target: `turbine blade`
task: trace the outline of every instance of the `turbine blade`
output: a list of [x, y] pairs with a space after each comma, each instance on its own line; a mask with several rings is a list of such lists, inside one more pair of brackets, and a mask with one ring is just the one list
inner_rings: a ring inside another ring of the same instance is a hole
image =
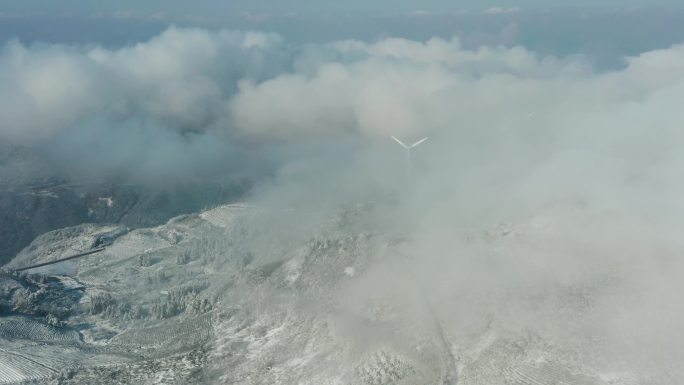
[[427, 137], [424, 138], [412, 144], [409, 148], [413, 148], [419, 145], [424, 142], [429, 138]]
[[406, 149], [410, 149], [410, 147], [408, 146], [400, 140], [394, 136], [391, 136], [391, 138], [397, 142], [399, 144]]

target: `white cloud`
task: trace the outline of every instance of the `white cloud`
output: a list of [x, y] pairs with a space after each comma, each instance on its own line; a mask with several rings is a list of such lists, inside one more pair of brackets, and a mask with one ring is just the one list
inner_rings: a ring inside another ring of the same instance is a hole
[[[290, 46], [277, 35], [259, 33], [219, 32], [172, 28], [150, 41], [114, 50], [98, 47], [24, 46], [16, 42], [7, 44], [0, 55], [0, 135], [6, 140], [24, 143], [61, 137], [85, 120], [104, 121], [111, 132], [126, 125], [126, 132], [134, 132], [128, 122], [147, 122], [172, 132], [211, 132], [229, 137], [238, 136], [263, 143], [344, 135], [381, 141], [391, 134], [409, 138], [427, 134], [439, 138], [433, 146], [435, 162], [464, 161], [468, 155], [489, 167], [499, 161], [526, 167], [543, 158], [547, 162], [567, 153], [588, 153], [615, 160], [636, 175], [643, 175], [654, 164], [678, 164], [680, 157], [672, 148], [682, 140], [679, 129], [684, 122], [679, 110], [682, 101], [684, 49], [681, 45], [628, 58], [624, 69], [596, 74], [582, 57], [558, 58], [541, 56], [522, 47], [481, 47], [473, 50], [463, 48], [459, 41], [435, 38], [422, 42], [393, 38], [373, 42], [343, 41], [320, 45]], [[555, 182], [552, 190], [585, 189], [592, 185], [574, 186], [572, 180]], [[458, 155], [454, 160], [446, 153], [447, 143]], [[610, 175], [612, 179], [626, 178], [624, 170]], [[454, 170], [435, 167], [435, 175]], [[567, 167], [567, 163], [557, 163], [557, 168]], [[459, 185], [462, 194], [470, 191]]]
[[285, 74], [259, 84], [243, 83], [238, 94], [231, 100], [231, 114], [237, 127], [246, 131], [285, 136], [304, 133], [359, 132], [368, 135], [414, 135], [423, 131], [447, 125], [459, 118], [452, 114], [477, 95], [467, 95], [462, 91], [469, 89], [477, 93], [488, 87], [526, 82], [534, 83], [540, 79], [556, 77], [560, 79], [579, 76], [587, 71], [582, 61], [566, 61], [549, 58], [540, 59], [534, 54], [520, 47], [510, 49], [484, 47], [474, 51], [463, 49], [458, 40], [432, 39], [424, 43], [402, 39], [389, 38], [372, 44], [355, 41], [338, 42], [320, 50], [333, 49], [330, 60], [317, 58], [317, 63], [304, 65], [306, 57], [298, 63], [302, 69], [298, 72]]
[[[275, 176], [259, 186], [253, 197], [267, 206], [324, 207], [395, 197], [399, 204], [368, 220], [385, 232], [412, 233], [412, 253], [417, 256], [416, 273], [457, 304], [463, 289], [508, 291], [534, 286], [543, 290], [549, 282], [567, 288], [601, 276], [616, 277], [630, 290], [597, 298], [621, 307], [637, 327], [599, 308], [588, 318], [613, 345], [637, 335], [643, 343], [676, 331], [646, 315], [664, 310], [650, 301], [655, 297], [672, 304], [664, 313], [677, 325], [684, 313], [676, 294], [682, 290], [677, 274], [661, 279], [668, 270], [681, 271], [681, 249], [684, 148], [684, 45], [654, 51], [626, 59], [624, 68], [608, 72], [594, 72], [585, 57], [547, 58], [522, 47], [486, 47], [466, 50], [458, 40], [433, 39], [423, 42], [392, 38], [372, 42], [343, 41], [320, 45], [290, 46], [279, 36], [257, 33], [214, 32], [173, 28], [148, 42], [115, 50], [95, 47], [25, 46], [13, 41], [0, 52], [0, 136], [5, 140], [21, 142], [52, 140], [65, 156], [94, 143], [102, 145], [90, 159], [78, 159], [86, 168], [116, 161], [127, 169], [147, 168], [165, 176], [185, 167], [190, 173], [201, 167], [227, 168], [226, 158], [207, 154], [256, 154], [234, 162], [237, 168], [248, 168], [264, 159], [277, 164]], [[503, 220], [519, 224], [523, 239], [512, 236], [494, 245], [486, 239], [473, 245], [454, 238], [469, 229], [489, 228]], [[387, 139], [388, 134], [403, 137], [431, 136], [414, 154], [415, 174], [406, 180], [403, 151]], [[666, 343], [642, 351], [657, 350], [677, 364], [684, 355]], [[533, 327], [524, 308], [519, 324]], [[624, 361], [637, 365], [643, 353], [636, 353]], [[196, 168], [185, 165], [203, 159]], [[558, 327], [566, 320], [552, 319]], [[142, 161], [136, 155], [150, 152]]]
[[486, 10], [485, 11], [486, 14], [490, 14], [494, 15], [499, 14], [510, 14], [517, 13], [521, 12], [521, 9], [517, 7], [506, 8], [502, 7], [491, 7]]
[[264, 61], [265, 56], [277, 51], [281, 40], [275, 35], [255, 33], [210, 32], [200, 30], [172, 28], [148, 42], [115, 50], [93, 47], [36, 46], [26, 47], [15, 41], [5, 46], [0, 57], [0, 122], [0, 135], [10, 140], [24, 142], [47, 138], [65, 129], [86, 117], [111, 115], [127, 118], [134, 117], [157, 120], [170, 128], [202, 130], [222, 119], [225, 101], [238, 78], [262, 75], [261, 71], [270, 65]]

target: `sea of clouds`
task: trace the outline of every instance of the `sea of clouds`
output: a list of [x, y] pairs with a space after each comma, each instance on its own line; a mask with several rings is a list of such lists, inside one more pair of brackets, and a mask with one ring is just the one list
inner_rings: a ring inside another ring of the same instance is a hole
[[[684, 310], [677, 296], [681, 290], [684, 171], [684, 46], [678, 45], [625, 58], [622, 68], [597, 72], [584, 56], [555, 57], [539, 55], [523, 47], [485, 46], [466, 50], [457, 39], [434, 38], [423, 42], [388, 37], [374, 42], [338, 41], [322, 44], [291, 44], [277, 34], [171, 28], [149, 41], [116, 49], [6, 42], [0, 51], [0, 141], [34, 148], [78, 175], [124, 174], [137, 179], [231, 172], [260, 175], [251, 199], [259, 204], [304, 209], [338, 208], [350, 204], [390, 199], [398, 202], [394, 212], [377, 214], [376, 230], [411, 234], [411, 249], [421, 263], [416, 272], [443, 302], [444, 318], [455, 322], [470, 305], [457, 293], [526, 287], [583, 286], [616, 276], [620, 289], [595, 298], [599, 305], [587, 317], [592, 336], [604, 336], [606, 349], [624, 352], [623, 361], [635, 365], [671, 362], [684, 356], [684, 350], [675, 341], [684, 323]], [[524, 241], [490, 249], [463, 244], [461, 234], [497, 227], [501, 223], [512, 224]], [[556, 336], [569, 333], [568, 318], [553, 318], [541, 327], [528, 307], [499, 313], [517, 327], [539, 327]], [[411, 176], [405, 174], [403, 150], [388, 138], [391, 134], [409, 142], [427, 136], [429, 140], [414, 150]]]

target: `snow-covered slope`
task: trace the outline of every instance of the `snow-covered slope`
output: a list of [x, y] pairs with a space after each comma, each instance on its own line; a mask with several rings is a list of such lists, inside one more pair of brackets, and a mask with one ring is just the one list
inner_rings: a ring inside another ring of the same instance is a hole
[[[490, 290], [455, 291], [448, 262], [436, 268], [444, 272], [428, 282], [410, 240], [391, 234], [377, 234], [362, 220], [370, 207], [349, 208], [328, 217], [305, 213], [230, 204], [196, 214], [178, 217], [161, 226], [129, 231], [118, 227], [89, 225], [55, 231], [38, 238], [8, 265], [12, 268], [42, 262], [92, 247], [105, 238], [111, 245], [102, 253], [44, 268], [43, 275], [2, 275], [4, 317], [0, 318], [0, 383], [16, 383], [29, 380], [67, 384], [342, 384], [346, 385], [433, 384], [596, 384], [669, 383], [618, 365], [601, 350], [602, 341], [583, 322], [590, 321], [595, 298], [617, 285], [607, 277], [580, 287], [536, 283], [493, 286]], [[459, 242], [472, 250], [488, 249], [487, 259], [533, 246], [535, 238], [527, 236], [536, 222], [521, 226], [506, 226], [494, 232], [463, 237]], [[557, 316], [575, 330], [555, 331]]]

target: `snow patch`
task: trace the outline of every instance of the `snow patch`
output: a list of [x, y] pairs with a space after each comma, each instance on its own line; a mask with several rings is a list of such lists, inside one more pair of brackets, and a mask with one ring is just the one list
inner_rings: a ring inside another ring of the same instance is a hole
[[114, 203], [114, 201], [112, 197], [101, 197], [97, 199], [100, 202], [104, 202], [106, 206], [110, 208], [113, 207]]

